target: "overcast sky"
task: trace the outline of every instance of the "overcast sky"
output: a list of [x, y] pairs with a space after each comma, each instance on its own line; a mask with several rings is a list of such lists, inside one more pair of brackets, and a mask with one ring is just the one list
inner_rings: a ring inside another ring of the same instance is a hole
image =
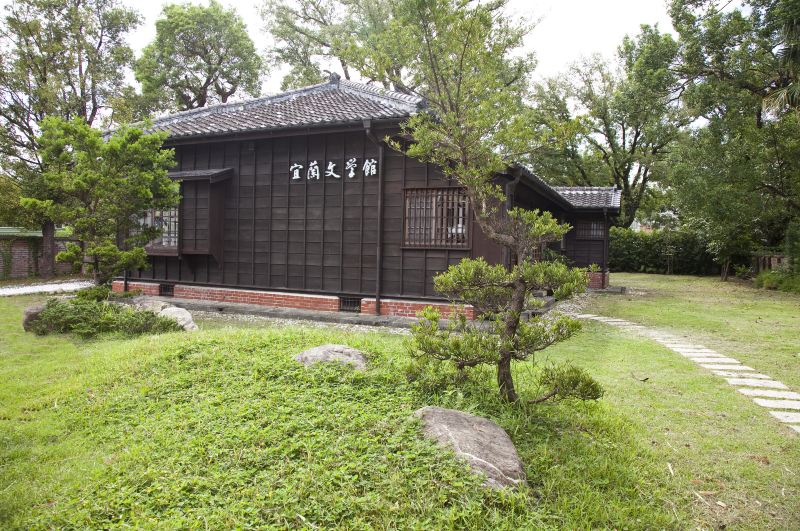
[[[666, 9], [666, 0], [511, 0], [510, 4], [514, 14], [535, 21], [539, 21], [529, 38], [528, 48], [536, 53], [538, 64], [536, 77], [548, 77], [557, 75], [583, 56], [597, 53], [611, 58], [624, 35], [637, 33], [641, 23], [657, 24], [662, 31], [673, 31]], [[163, 5], [175, 2], [167, 0], [123, 0], [129, 5], [140, 12], [144, 18], [144, 24], [130, 36], [129, 42], [137, 52], [154, 38], [156, 20]], [[244, 19], [258, 50], [263, 51], [270, 45], [262, 29], [262, 23], [258, 12], [259, 0], [221, 0], [221, 4], [234, 7]], [[282, 73], [276, 72], [265, 79], [264, 92], [271, 93], [278, 91]]]

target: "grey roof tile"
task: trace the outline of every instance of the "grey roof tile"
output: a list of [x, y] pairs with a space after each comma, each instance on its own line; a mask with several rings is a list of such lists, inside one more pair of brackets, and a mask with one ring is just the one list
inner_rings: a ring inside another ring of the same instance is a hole
[[604, 208], [619, 209], [621, 202], [621, 191], [613, 187], [569, 187], [557, 186], [552, 188], [571, 203], [576, 208], [580, 209], [584, 208], [589, 209]]
[[241, 102], [223, 104], [181, 112], [159, 118], [154, 121], [151, 130], [158, 131], [167, 131], [172, 138], [197, 136], [212, 136], [241, 132], [262, 131], [303, 126], [318, 126], [361, 121], [367, 119], [405, 118], [421, 109], [423, 104], [420, 98], [383, 89], [382, 87], [342, 80], [332, 77], [332, 81], [272, 96]]

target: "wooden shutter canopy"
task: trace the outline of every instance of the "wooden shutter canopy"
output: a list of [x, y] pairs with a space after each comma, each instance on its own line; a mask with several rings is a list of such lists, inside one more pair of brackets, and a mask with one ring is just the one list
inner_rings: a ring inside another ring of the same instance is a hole
[[233, 175], [233, 168], [176, 171], [167, 174], [170, 178], [181, 182], [181, 200], [179, 210], [179, 246], [181, 255], [210, 255], [219, 263], [223, 262], [224, 213], [225, 195], [228, 181]]

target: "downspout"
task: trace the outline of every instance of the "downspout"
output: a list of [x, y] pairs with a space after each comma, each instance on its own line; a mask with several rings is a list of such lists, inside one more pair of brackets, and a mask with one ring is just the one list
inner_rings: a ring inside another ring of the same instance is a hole
[[607, 261], [608, 263], [609, 239], [609, 233], [608, 216], [607, 207], [604, 207], [603, 210], [605, 231], [604, 236], [603, 259], [603, 267], [602, 271], [603, 277], [602, 284], [604, 289], [607, 287], [606, 280], [609, 276]]
[[383, 215], [383, 195], [384, 173], [384, 144], [376, 138], [373, 132], [372, 127], [371, 120], [363, 120], [366, 137], [378, 147], [378, 194], [377, 217], [378, 215], [376, 246], [376, 273], [375, 296], [375, 314], [380, 316], [381, 312], [382, 265]]

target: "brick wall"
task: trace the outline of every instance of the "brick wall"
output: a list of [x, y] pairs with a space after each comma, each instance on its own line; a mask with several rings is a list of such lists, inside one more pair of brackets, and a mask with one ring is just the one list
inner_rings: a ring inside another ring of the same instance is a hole
[[[0, 279], [15, 278], [23, 278], [37, 275], [41, 258], [41, 240], [32, 238], [18, 238], [12, 237], [0, 239]], [[71, 264], [56, 262], [56, 274], [67, 274], [72, 272]], [[56, 254], [65, 249], [66, 242], [62, 240], [56, 240]]]
[[591, 289], [604, 289], [608, 287], [609, 283], [609, 271], [603, 272], [589, 272], [587, 273], [589, 281], [588, 288]]
[[339, 308], [339, 298], [334, 296], [279, 292], [260, 291], [183, 285], [177, 284], [174, 288], [174, 297], [181, 298], [211, 301], [253, 304], [266, 306], [338, 312]]
[[[439, 309], [445, 319], [451, 317], [453, 309], [451, 303], [443, 303], [420, 301], [392, 299], [381, 299], [381, 309], [380, 314], [383, 315], [409, 317], [416, 317], [418, 312], [429, 306]], [[368, 298], [361, 301], [361, 313], [366, 314], [376, 314], [376, 302], [374, 298]], [[475, 314], [473, 306], [463, 306], [464, 310], [468, 319], [475, 319]]]
[[[159, 288], [159, 284], [147, 282], [129, 281], [128, 284], [128, 291], [141, 291], [143, 295], [156, 296], [160, 295]], [[112, 282], [112, 291], [117, 292], [124, 292], [124, 281], [120, 280], [116, 280]]]

